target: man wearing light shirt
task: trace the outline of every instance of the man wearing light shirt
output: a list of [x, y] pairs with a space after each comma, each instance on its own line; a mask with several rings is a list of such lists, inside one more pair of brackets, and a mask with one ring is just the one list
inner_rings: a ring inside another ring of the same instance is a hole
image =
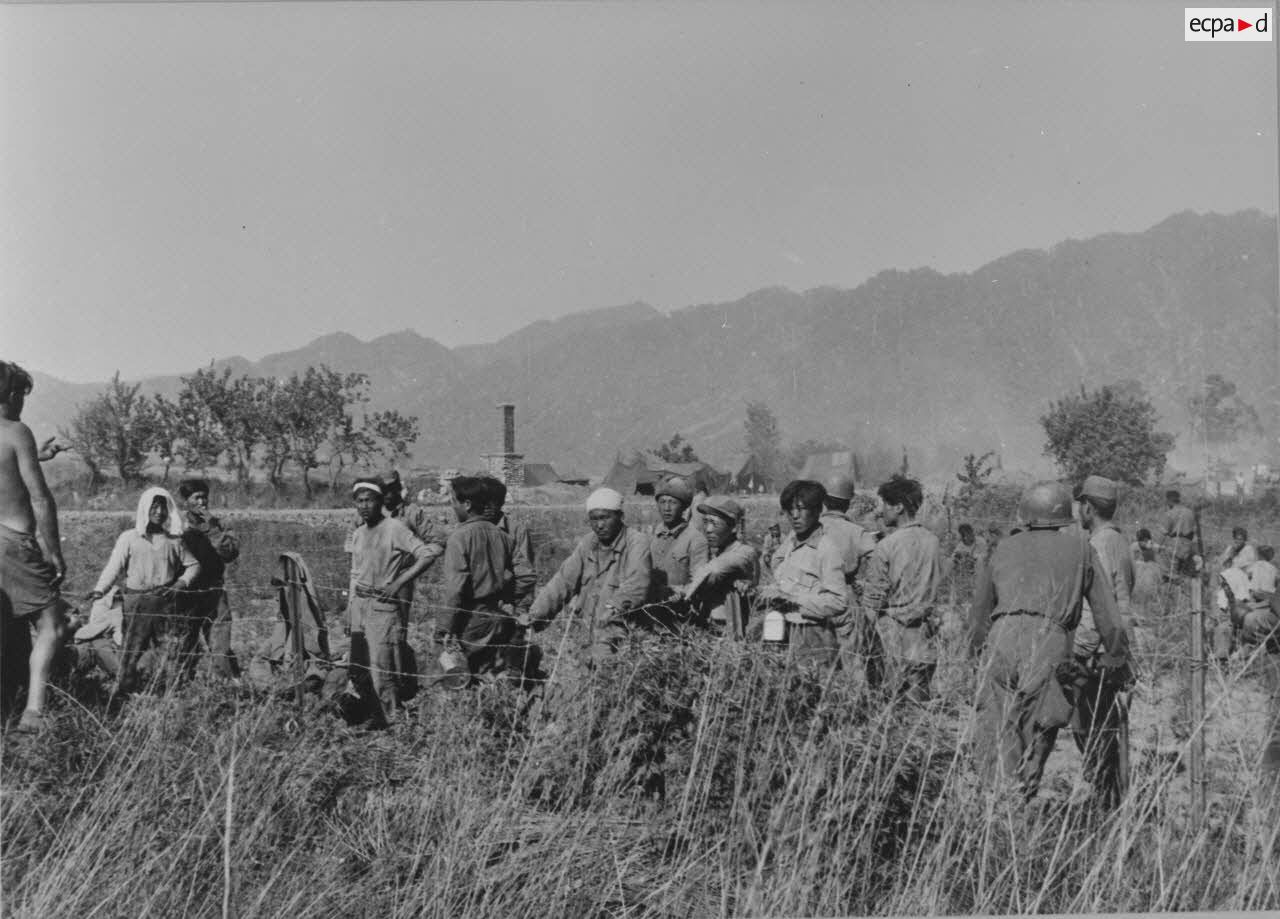
[[835, 627], [847, 610], [848, 603], [843, 560], [838, 546], [824, 531], [820, 521], [826, 490], [819, 482], [795, 479], [785, 487], [780, 497], [780, 507], [790, 520], [793, 529], [774, 553], [771, 566], [773, 582], [760, 590], [757, 596], [773, 609], [783, 612], [789, 624], [789, 640], [794, 654], [801, 663], [828, 666], [838, 664], [839, 644]]

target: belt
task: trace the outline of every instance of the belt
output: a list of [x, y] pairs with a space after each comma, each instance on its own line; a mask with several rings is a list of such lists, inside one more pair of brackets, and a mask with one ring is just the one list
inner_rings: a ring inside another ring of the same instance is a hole
[[1037, 611], [1023, 610], [1016, 610], [996, 612], [992, 614], [991, 619], [993, 622], [998, 619], [1007, 616], [1023, 616], [1044, 618], [1042, 613]]
[[1023, 610], [1012, 610], [994, 613], [991, 617], [992, 622], [1007, 616], [1021, 616], [1038, 618], [1042, 618], [1048, 623], [1060, 629], [1065, 632], [1069, 631], [1065, 625], [1052, 619], [1045, 617], [1043, 613], [1037, 611]]

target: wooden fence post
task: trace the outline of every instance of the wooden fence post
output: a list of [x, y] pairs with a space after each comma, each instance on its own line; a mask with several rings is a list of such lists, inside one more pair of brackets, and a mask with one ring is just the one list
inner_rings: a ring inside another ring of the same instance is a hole
[[1197, 831], [1203, 828], [1206, 808], [1205, 741], [1204, 725], [1205, 715], [1205, 674], [1206, 666], [1204, 640], [1204, 616], [1201, 581], [1198, 572], [1191, 579], [1190, 652], [1190, 682], [1191, 686], [1190, 711], [1192, 730], [1189, 755], [1192, 821]]

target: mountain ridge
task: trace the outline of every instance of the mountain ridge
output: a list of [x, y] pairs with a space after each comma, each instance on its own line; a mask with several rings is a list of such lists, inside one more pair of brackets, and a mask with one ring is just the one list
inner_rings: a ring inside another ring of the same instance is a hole
[[[665, 313], [640, 301], [532, 323], [492, 343], [449, 348], [410, 329], [364, 342], [342, 331], [248, 364], [256, 374], [289, 374], [315, 362], [371, 375], [371, 406], [418, 414], [424, 434], [416, 449], [417, 461], [474, 468], [480, 453], [499, 449], [500, 427], [495, 402], [517, 402], [517, 447], [529, 459], [600, 472], [616, 454], [654, 445], [679, 431], [711, 462], [740, 453], [746, 401], [764, 401], [774, 409], [787, 440], [838, 440], [862, 451], [911, 445], [923, 467], [954, 468], [955, 456], [970, 450], [1001, 450], [1008, 465], [1040, 463], [1042, 436], [1037, 420], [1052, 400], [1076, 389], [1132, 378], [1144, 383], [1161, 413], [1163, 429], [1182, 433], [1186, 390], [1214, 371], [1236, 381], [1274, 436], [1277, 418], [1276, 219], [1255, 210], [1226, 215], [1179, 212], [1138, 233], [1109, 233], [1011, 252], [968, 272], [943, 274], [931, 268], [884, 269], [852, 289], [821, 285], [802, 292], [768, 286], [730, 302], [694, 304]], [[46, 425], [65, 414], [69, 396], [52, 392]], [[177, 376], [144, 379], [148, 391], [177, 391]], [[54, 391], [57, 382], [43, 375], [30, 408], [37, 408], [41, 386]], [[62, 384], [93, 394], [102, 384]]]

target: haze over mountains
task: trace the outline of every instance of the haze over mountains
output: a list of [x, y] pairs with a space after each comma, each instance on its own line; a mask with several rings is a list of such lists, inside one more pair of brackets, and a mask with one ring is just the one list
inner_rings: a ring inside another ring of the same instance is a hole
[[[653, 446], [680, 431], [706, 460], [727, 465], [741, 450], [746, 401], [764, 400], [780, 418], [784, 440], [835, 439], [862, 451], [911, 445], [913, 466], [951, 468], [960, 451], [999, 449], [1007, 467], [1044, 467], [1039, 417], [1053, 398], [1127, 378], [1143, 382], [1161, 412], [1165, 431], [1186, 433], [1185, 391], [1215, 371], [1240, 385], [1241, 395], [1256, 407], [1274, 443], [1280, 357], [1277, 311], [1277, 223], [1273, 216], [1248, 211], [1229, 215], [1180, 213], [1141, 233], [1110, 234], [1007, 255], [970, 273], [943, 275], [929, 269], [883, 271], [854, 289], [761, 289], [735, 302], [692, 306], [665, 314], [641, 302], [534, 323], [493, 343], [449, 349], [410, 330], [364, 343], [346, 333], [329, 334], [295, 350], [252, 362], [237, 357], [218, 362], [241, 374], [287, 374], [318, 363], [370, 375], [373, 405], [419, 415], [424, 433], [415, 455], [417, 462], [470, 467], [500, 444], [498, 401], [517, 403], [517, 447], [530, 460], [599, 475], [618, 452]], [[66, 423], [76, 403], [98, 393], [102, 384], [70, 384], [40, 374], [26, 417], [40, 435]], [[178, 377], [145, 379], [148, 391], [174, 392]]]

